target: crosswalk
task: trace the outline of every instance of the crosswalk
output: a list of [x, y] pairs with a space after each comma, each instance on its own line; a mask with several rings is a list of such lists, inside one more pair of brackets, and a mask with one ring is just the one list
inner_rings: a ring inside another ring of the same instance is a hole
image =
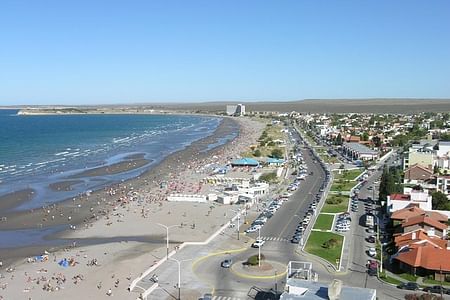
[[235, 297], [225, 296], [214, 296], [213, 295], [212, 300], [241, 300], [242, 298]]
[[261, 236], [260, 238], [265, 241], [271, 241], [284, 242], [288, 242], [291, 241], [287, 238], [279, 237], [269, 237]]

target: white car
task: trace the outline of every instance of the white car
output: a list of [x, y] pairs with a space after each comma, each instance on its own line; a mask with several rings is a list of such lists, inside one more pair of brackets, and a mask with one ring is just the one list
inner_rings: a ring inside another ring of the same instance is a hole
[[262, 226], [260, 225], [255, 225], [250, 227], [246, 230], [245, 231], [246, 233], [250, 233], [258, 231]]
[[263, 246], [265, 242], [264, 240], [259, 240], [257, 239], [252, 245], [252, 247], [257, 248], [259, 248]]
[[376, 249], [374, 248], [369, 248], [368, 253], [368, 255], [372, 257], [376, 256]]

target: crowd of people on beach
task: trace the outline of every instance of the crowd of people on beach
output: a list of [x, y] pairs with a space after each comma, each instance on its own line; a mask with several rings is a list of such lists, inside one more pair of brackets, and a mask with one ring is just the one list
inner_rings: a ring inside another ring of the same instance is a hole
[[[214, 150], [210, 153], [203, 152], [194, 145], [194, 151], [190, 152], [188, 157], [181, 153], [166, 162], [163, 169], [158, 169], [149, 176], [142, 175], [138, 179], [115, 184], [100, 191], [85, 193], [73, 198], [70, 204], [51, 204], [41, 208], [42, 215], [41, 226], [45, 226], [56, 220], [65, 220], [74, 229], [79, 230], [91, 228], [95, 222], [102, 219], [107, 220], [106, 225], [118, 224], [124, 216], [118, 209], [123, 209], [143, 218], [151, 218], [151, 212], [164, 205], [168, 195], [173, 193], [196, 194], [206, 192], [207, 186], [202, 179], [209, 174], [215, 166], [222, 166], [230, 163], [230, 159], [238, 157], [243, 151], [248, 150], [250, 145], [254, 144], [259, 136], [260, 128], [254, 128], [250, 126], [242, 126], [237, 138], [231, 142]], [[36, 277], [27, 272], [19, 276], [12, 268], [8, 276], [0, 274], [0, 300], [2, 299], [1, 290], [7, 290], [9, 281], [24, 277], [24, 288], [23, 292], [28, 293], [36, 287], [48, 292], [56, 292], [64, 288], [68, 284], [78, 285], [86, 280], [87, 274], [76, 274], [67, 280], [63, 267], [61, 272], [49, 272], [47, 266], [40, 268]], [[56, 255], [67, 257], [68, 268], [76, 268], [81, 261], [87, 266], [94, 268], [101, 266], [99, 257], [88, 257], [77, 250], [76, 243], [71, 247], [67, 247], [66, 251], [53, 254], [53, 263], [58, 261]], [[114, 289], [126, 287], [132, 279], [131, 275], [119, 279], [112, 274], [113, 286], [107, 286], [101, 281], [97, 282], [96, 288], [108, 296], [113, 296]], [[52, 262], [48, 258], [40, 261], [30, 261], [30, 264], [47, 264]], [[86, 212], [80, 221], [78, 214], [82, 211]], [[75, 227], [75, 222], [81, 222], [82, 226]], [[194, 221], [190, 228], [197, 228]], [[128, 283], [121, 285], [122, 281]], [[69, 251], [72, 256], [67, 256]], [[0, 265], [0, 273], [3, 271]]]

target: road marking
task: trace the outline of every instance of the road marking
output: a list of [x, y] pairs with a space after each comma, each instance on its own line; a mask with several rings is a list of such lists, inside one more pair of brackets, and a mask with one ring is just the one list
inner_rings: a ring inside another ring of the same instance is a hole
[[[292, 221], [295, 216], [296, 215], [292, 215], [290, 219], [286, 224], [282, 231], [280, 233], [278, 237], [281, 237], [284, 233], [284, 232]], [[312, 190], [316, 188], [316, 185], [321, 181], [315, 181], [311, 188], [309, 190], [307, 194], [308, 196], [312, 191]], [[307, 196], [305, 196], [304, 199], [304, 201], [299, 201], [299, 204], [296, 209], [296, 214], [302, 204], [307, 198]]]

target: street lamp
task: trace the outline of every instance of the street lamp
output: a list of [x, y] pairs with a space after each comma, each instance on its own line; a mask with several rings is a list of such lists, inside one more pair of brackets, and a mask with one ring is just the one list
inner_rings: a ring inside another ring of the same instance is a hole
[[178, 260], [174, 258], [169, 258], [172, 260], [176, 262], [177, 262], [178, 266], [178, 300], [181, 300], [181, 263], [184, 262], [192, 260], [193, 259]]
[[229, 209], [232, 211], [236, 213], [237, 213], [237, 240], [240, 240], [240, 210]]
[[275, 270], [275, 292], [277, 292], [277, 270]]
[[[258, 251], [258, 267], [260, 267], [261, 255], [261, 244], [259, 244]], [[258, 240], [261, 241], [261, 238], [260, 233], [261, 227], [259, 227], [258, 230]]]
[[169, 228], [176, 227], [180, 226], [178, 225], [172, 225], [168, 226], [160, 223], [155, 223], [158, 225], [166, 229], [166, 255], [167, 261], [169, 258]]

